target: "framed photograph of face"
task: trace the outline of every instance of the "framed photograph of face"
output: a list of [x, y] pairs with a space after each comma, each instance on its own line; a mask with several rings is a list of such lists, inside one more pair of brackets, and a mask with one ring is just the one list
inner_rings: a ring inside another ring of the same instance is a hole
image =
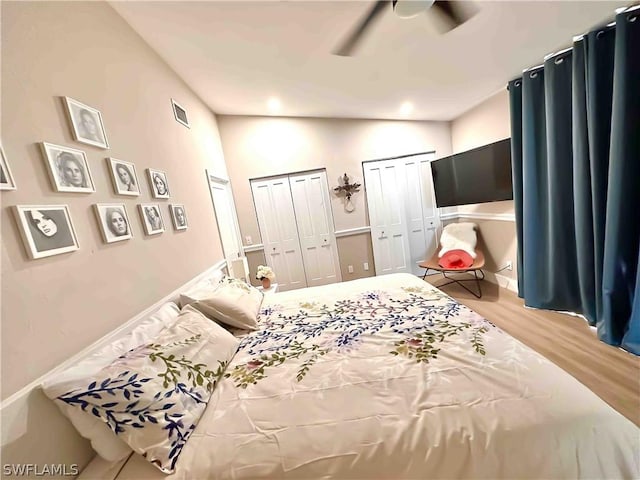
[[162, 199], [166, 199], [170, 198], [170, 194], [168, 184], [166, 173], [162, 171], [148, 168], [147, 172], [153, 195], [154, 198]]
[[173, 204], [169, 206], [174, 227], [177, 230], [185, 230], [188, 228], [188, 224], [186, 215], [186, 211], [184, 205]]
[[159, 204], [139, 204], [139, 210], [146, 234], [151, 235], [162, 233], [165, 231], [164, 223], [161, 214]]
[[64, 97], [64, 101], [72, 128], [74, 139], [79, 142], [107, 149], [109, 148], [105, 129], [100, 111], [94, 108], [68, 97]]
[[68, 206], [64, 205], [19, 205], [14, 207], [17, 222], [27, 253], [32, 259], [36, 259], [74, 251], [79, 249], [76, 233], [73, 226]]
[[115, 193], [121, 195], [136, 196], [140, 195], [139, 185], [135, 165], [132, 163], [112, 158], [107, 158], [115, 191]]
[[12, 190], [16, 189], [16, 185], [12, 174], [5, 156], [4, 150], [0, 144], [0, 190]]
[[133, 236], [131, 230], [131, 224], [124, 204], [95, 204], [94, 207], [103, 238], [106, 243], [111, 243], [131, 239]]
[[43, 153], [48, 166], [50, 175], [54, 188], [59, 192], [65, 192], [88, 193], [95, 192], [95, 188], [88, 164], [86, 155], [83, 151], [64, 146], [56, 145], [43, 142], [42, 145]]

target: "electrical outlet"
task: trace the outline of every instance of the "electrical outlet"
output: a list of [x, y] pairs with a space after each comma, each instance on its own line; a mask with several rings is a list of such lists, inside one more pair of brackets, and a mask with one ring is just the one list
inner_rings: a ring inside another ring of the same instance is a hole
[[513, 269], [513, 265], [512, 261], [508, 261], [506, 264], [506, 268], [507, 270], [512, 271]]
[[249, 235], [248, 234], [245, 238], [246, 244], [248, 245], [252, 245], [252, 237]]
[[368, 262], [364, 262], [363, 265], [363, 269], [366, 271], [370, 270], [369, 269], [369, 264]]
[[354, 270], [353, 265], [348, 265], [348, 273], [354, 273]]

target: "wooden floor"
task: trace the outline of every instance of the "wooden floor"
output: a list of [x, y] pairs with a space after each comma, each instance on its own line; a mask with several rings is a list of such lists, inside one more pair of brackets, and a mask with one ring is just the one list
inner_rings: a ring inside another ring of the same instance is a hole
[[[610, 346], [598, 340], [594, 332], [582, 318], [548, 311], [525, 308], [522, 300], [515, 293], [483, 280], [482, 285], [483, 295], [481, 299], [476, 298], [456, 284], [444, 286], [442, 290], [489, 320], [497, 326], [538, 352], [565, 370], [593, 391], [616, 410], [640, 427], [640, 358], [615, 347]], [[445, 283], [440, 275], [427, 276], [427, 281], [435, 285]]]

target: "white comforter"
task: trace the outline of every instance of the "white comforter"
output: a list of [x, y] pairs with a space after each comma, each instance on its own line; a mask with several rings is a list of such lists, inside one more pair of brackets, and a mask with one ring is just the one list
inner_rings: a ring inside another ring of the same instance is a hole
[[[409, 275], [399, 274], [265, 296], [259, 330], [245, 337], [227, 372], [229, 376], [218, 385], [205, 412], [182, 453], [173, 477], [197, 479], [217, 478], [639, 478], [640, 430], [567, 373], [440, 291]], [[132, 457], [120, 473], [120, 479], [165, 477], [138, 455]]]

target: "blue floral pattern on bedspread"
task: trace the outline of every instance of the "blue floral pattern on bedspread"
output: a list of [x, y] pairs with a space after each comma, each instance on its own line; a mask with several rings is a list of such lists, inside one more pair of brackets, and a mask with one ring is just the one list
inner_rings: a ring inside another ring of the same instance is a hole
[[[156, 435], [149, 443], [165, 444], [160, 454], [148, 459], [166, 473], [172, 472], [181, 451], [186, 443], [207, 403], [216, 383], [223, 375], [227, 362], [218, 362], [218, 367], [215, 371], [208, 369], [206, 364], [197, 362], [185, 355], [191, 353], [191, 348], [199, 348], [202, 335], [197, 334], [181, 340], [162, 345], [158, 344], [146, 344], [133, 349], [120, 357], [105, 370], [103, 377], [82, 388], [77, 388], [57, 397], [59, 401], [78, 407], [105, 422], [116, 434], [127, 437], [139, 431], [141, 435]], [[152, 431], [141, 432], [150, 423], [157, 427]], [[130, 370], [131, 365], [139, 367], [137, 372]], [[147, 457], [147, 452], [143, 450], [142, 454]], [[147, 377], [141, 373], [152, 374]]]
[[403, 358], [420, 363], [427, 363], [437, 358], [445, 344], [464, 343], [471, 347], [476, 354], [485, 356], [483, 335], [493, 328], [492, 324], [442, 292], [425, 287], [402, 287], [383, 291], [373, 290], [339, 299], [332, 304], [311, 301], [299, 303], [297, 312], [274, 303], [260, 311], [259, 329], [246, 336], [241, 342], [239, 349], [249, 360], [240, 364], [236, 363], [225, 375], [233, 380], [237, 387], [246, 388], [267, 377], [269, 371], [293, 359], [300, 361], [296, 376], [298, 382], [302, 381], [319, 358], [328, 355], [346, 355], [359, 349], [362, 344], [375, 335], [382, 334], [389, 338], [389, 354], [398, 358]]

